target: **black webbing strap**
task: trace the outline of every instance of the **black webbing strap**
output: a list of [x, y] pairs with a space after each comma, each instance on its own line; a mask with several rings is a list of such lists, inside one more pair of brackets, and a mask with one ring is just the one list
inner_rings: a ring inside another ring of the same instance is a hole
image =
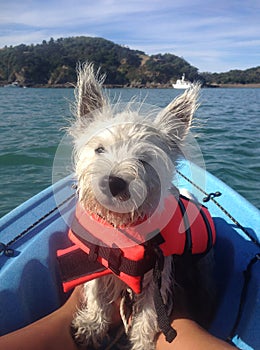
[[164, 257], [162, 252], [159, 247], [154, 247], [157, 257], [153, 273], [154, 282], [155, 286], [154, 291], [154, 303], [157, 315], [158, 326], [162, 332], [165, 336], [166, 341], [170, 343], [174, 340], [177, 335], [176, 329], [172, 328], [170, 320], [167, 314], [167, 310], [162, 298], [161, 291], [160, 292], [161, 286], [161, 274], [163, 269], [164, 263]]
[[75, 237], [79, 240], [86, 246], [89, 248], [90, 261], [94, 261], [99, 256], [108, 261], [108, 266], [114, 273], [118, 275], [122, 272], [134, 277], [143, 276], [147, 272], [153, 268], [155, 264], [156, 257], [153, 251], [149, 250], [149, 255], [146, 249], [143, 259], [136, 261], [126, 258], [120, 248], [115, 245], [114, 243], [112, 247], [107, 246], [102, 242], [95, 244], [82, 237], [86, 236], [92, 236], [80, 223], [76, 217], [75, 217], [72, 224], [71, 229]]
[[185, 206], [181, 200], [181, 195], [178, 201], [178, 204], [182, 214], [185, 229], [185, 233], [186, 237], [184, 250], [183, 254], [191, 252], [192, 246], [192, 241], [190, 225], [188, 217]]
[[208, 235], [208, 241], [206, 251], [202, 254], [206, 254], [212, 249], [213, 245], [213, 235], [212, 231], [211, 226], [207, 218], [207, 217], [202, 209], [200, 207], [200, 213], [206, 226]]
[[80, 249], [75, 250], [70, 252], [63, 255], [57, 257], [62, 278], [64, 282], [68, 282], [87, 275], [92, 275], [90, 274], [101, 272], [106, 269], [104, 266], [97, 261], [91, 261], [86, 253]]
[[[178, 204], [182, 214], [185, 229], [185, 233], [186, 237], [184, 250], [183, 254], [192, 253], [192, 241], [191, 230], [189, 221], [186, 209], [182, 201], [181, 202], [181, 198], [183, 198], [187, 200], [187, 198], [181, 195], [178, 201]], [[207, 232], [208, 234], [208, 238], [206, 251], [200, 254], [199, 255], [203, 256], [208, 253], [213, 246], [213, 235], [211, 226], [207, 217], [203, 210], [201, 205], [195, 201], [188, 199], [190, 201], [196, 206], [200, 213], [206, 227]]]
[[[206, 208], [205, 206], [195, 201], [191, 201], [195, 204], [199, 211], [206, 227], [208, 235], [208, 241], [206, 251], [202, 253], [205, 254], [206, 254], [212, 249], [213, 245], [213, 234], [211, 226], [209, 221], [207, 217], [202, 208]], [[210, 196], [212, 195], [211, 193]], [[204, 199], [203, 201], [205, 202]], [[221, 195], [220, 193], [219, 195]]]

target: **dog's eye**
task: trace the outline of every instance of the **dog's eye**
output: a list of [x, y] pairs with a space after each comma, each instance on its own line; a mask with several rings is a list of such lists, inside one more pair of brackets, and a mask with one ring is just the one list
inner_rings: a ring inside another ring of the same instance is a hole
[[105, 152], [105, 148], [103, 146], [99, 146], [99, 147], [95, 149], [95, 153], [97, 154], [101, 154]]
[[142, 159], [140, 159], [139, 162], [145, 167], [148, 163], [146, 160]]

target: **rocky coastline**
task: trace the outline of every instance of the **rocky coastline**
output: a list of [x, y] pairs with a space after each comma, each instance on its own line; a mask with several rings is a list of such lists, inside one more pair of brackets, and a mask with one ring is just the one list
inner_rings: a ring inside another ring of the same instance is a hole
[[[172, 88], [172, 84], [161, 84], [157, 83], [153, 82], [155, 83], [141, 84], [128, 84], [124, 85], [116, 84], [104, 84], [104, 87], [107, 88], [111, 89], [116, 88], [127, 88], [150, 89], [167, 89]], [[27, 88], [73, 88], [76, 86], [72, 83], [56, 84], [30, 84], [26, 85], [16, 84], [15, 86], [7, 82], [0, 82], [0, 87], [4, 87]], [[254, 83], [250, 84], [242, 84], [231, 83], [227, 84], [206, 84], [201, 87], [206, 88], [260, 88], [260, 83], [258, 84]]]

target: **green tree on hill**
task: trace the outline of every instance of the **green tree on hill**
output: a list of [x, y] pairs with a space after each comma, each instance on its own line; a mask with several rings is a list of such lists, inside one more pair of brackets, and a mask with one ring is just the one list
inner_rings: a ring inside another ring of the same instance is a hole
[[107, 75], [105, 83], [111, 85], [134, 86], [169, 86], [184, 73], [189, 81], [200, 81], [207, 84], [236, 83], [260, 83], [260, 67], [249, 69], [245, 71], [241, 71], [235, 70], [225, 73], [216, 74], [206, 73], [199, 74], [197, 68], [192, 66], [182, 58], [168, 53], [149, 56], [143, 52], [138, 50], [132, 50], [124, 46], [117, 45], [111, 41], [101, 38], [97, 38], [80, 36], [78, 37], [62, 38], [55, 40], [52, 37], [49, 41], [43, 40], [42, 44], [32, 45], [26, 45], [22, 44], [14, 47], [11, 46], [0, 49], [0, 84], [4, 85], [9, 82], [18, 81], [20, 84], [29, 86], [42, 85], [48, 85], [52, 86], [62, 84], [71, 83], [75, 83], [76, 79], [75, 68], [78, 62], [82, 62], [89, 61], [94, 63], [97, 68], [101, 66], [101, 71]]

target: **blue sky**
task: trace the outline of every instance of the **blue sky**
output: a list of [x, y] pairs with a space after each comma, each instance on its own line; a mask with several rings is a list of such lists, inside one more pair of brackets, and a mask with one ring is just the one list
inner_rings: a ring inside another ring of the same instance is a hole
[[56, 38], [82, 35], [103, 37], [118, 44], [141, 50], [148, 54], [165, 53], [171, 53], [184, 58], [191, 64], [198, 68], [200, 72], [223, 72], [233, 69], [243, 69], [260, 66], [260, 0], [134, 0], [9, 0], [0, 0], [0, 47], [13, 45], [39, 43], [52, 37]]

